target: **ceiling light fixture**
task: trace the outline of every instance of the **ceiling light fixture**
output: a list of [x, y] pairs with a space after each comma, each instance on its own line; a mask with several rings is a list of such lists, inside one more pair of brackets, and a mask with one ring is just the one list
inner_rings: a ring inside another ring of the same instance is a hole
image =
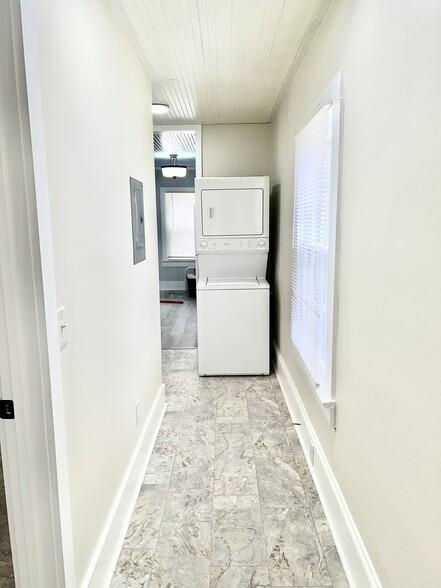
[[177, 178], [182, 178], [186, 176], [187, 172], [187, 166], [179, 165], [177, 159], [177, 154], [170, 154], [170, 161], [167, 165], [161, 166], [162, 174], [164, 177], [176, 179]]
[[162, 103], [153, 103], [152, 106], [152, 113], [155, 114], [165, 114], [168, 112], [170, 108], [168, 104]]

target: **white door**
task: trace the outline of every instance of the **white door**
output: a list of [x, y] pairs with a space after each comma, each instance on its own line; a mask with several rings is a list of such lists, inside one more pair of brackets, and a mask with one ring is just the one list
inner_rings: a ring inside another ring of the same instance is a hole
[[201, 190], [202, 218], [202, 232], [204, 236], [239, 236], [243, 235], [258, 236], [263, 234], [263, 215], [264, 211], [263, 202], [264, 197], [262, 189], [241, 189], [227, 190]]

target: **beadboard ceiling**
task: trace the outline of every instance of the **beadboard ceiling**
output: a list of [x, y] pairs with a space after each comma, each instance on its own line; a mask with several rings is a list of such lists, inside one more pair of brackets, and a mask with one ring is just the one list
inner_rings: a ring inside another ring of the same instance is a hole
[[167, 102], [171, 107], [168, 114], [154, 117], [155, 124], [196, 123], [238, 123], [269, 122], [279, 104], [285, 90], [292, 79], [331, 0], [112, 0], [142, 58], [152, 80], [153, 102]]
[[195, 167], [196, 151], [196, 132], [188, 130], [179, 130], [156, 130], [153, 134], [154, 156], [156, 166], [164, 165], [169, 162], [171, 153], [177, 154], [179, 159], [178, 164], [185, 165], [191, 167]]

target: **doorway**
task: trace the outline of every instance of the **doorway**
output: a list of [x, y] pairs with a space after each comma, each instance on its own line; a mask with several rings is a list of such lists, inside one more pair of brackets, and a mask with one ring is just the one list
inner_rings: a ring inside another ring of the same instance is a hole
[[[157, 211], [159, 269], [160, 277], [161, 323], [161, 341], [162, 349], [197, 349], [196, 288], [196, 274], [194, 240], [194, 185], [195, 177], [200, 174], [200, 127], [170, 127], [154, 127], [154, 153]], [[163, 176], [161, 167], [167, 164], [172, 153], [177, 155], [179, 164], [186, 166], [186, 176], [179, 178], [169, 178]]]

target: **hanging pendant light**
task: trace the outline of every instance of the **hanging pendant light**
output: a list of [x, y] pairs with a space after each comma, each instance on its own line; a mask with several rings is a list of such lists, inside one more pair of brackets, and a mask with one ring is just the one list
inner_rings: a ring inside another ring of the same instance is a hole
[[177, 154], [170, 154], [170, 161], [167, 165], [161, 166], [163, 176], [169, 178], [173, 178], [173, 179], [186, 177], [187, 171], [187, 166], [179, 165], [177, 159]]

